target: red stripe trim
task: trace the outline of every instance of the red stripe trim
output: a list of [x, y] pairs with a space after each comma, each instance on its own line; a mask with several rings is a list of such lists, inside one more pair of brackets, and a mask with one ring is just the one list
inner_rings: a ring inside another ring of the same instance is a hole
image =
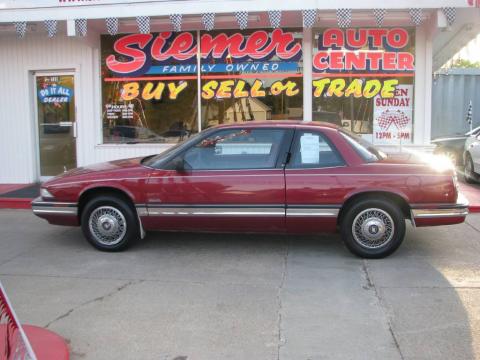
[[299, 77], [303, 77], [303, 74], [291, 73], [247, 73], [249, 74], [227, 75], [202, 75], [201, 78], [204, 79], [233, 79], [254, 78], [278, 78]]
[[[218, 75], [201, 75], [201, 79], [232, 79], [255, 78], [276, 78], [299, 77], [303, 77], [303, 74], [291, 73], [249, 73], [247, 74]], [[109, 78], [105, 78], [104, 81], [109, 82], [141, 81], [162, 80], [193, 80], [197, 79], [197, 75], [193, 76], [164, 76], [142, 77], [129, 77]]]
[[131, 77], [109, 78], [105, 78], [104, 81], [109, 82], [121, 82], [132, 81], [136, 81], [163, 80], [193, 80], [198, 79], [196, 75], [192, 76], [163, 76], [141, 77]]
[[313, 73], [313, 77], [315, 78], [332, 77], [340, 78], [347, 77], [372, 77], [379, 78], [400, 77], [413, 77], [416, 75], [413, 73], [389, 74], [385, 74], [365, 73]]

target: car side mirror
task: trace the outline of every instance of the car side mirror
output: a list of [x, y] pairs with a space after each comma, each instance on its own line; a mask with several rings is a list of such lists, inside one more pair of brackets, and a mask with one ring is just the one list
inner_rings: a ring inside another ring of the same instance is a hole
[[180, 156], [174, 159], [171, 164], [171, 168], [176, 171], [179, 172], [185, 172], [185, 163], [184, 158]]

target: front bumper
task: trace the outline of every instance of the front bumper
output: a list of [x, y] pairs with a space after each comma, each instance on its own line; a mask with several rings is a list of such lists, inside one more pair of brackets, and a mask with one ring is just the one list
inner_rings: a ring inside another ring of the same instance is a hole
[[443, 204], [439, 205], [437, 204], [412, 206], [411, 213], [411, 218], [413, 226], [428, 226], [445, 225], [462, 223], [469, 212], [469, 205], [468, 201], [463, 194], [459, 194], [457, 200], [457, 204]]
[[66, 225], [78, 225], [78, 207], [76, 203], [60, 202], [44, 200], [42, 197], [40, 197], [33, 200], [31, 204], [32, 206], [33, 213], [37, 216], [46, 220], [51, 224]]

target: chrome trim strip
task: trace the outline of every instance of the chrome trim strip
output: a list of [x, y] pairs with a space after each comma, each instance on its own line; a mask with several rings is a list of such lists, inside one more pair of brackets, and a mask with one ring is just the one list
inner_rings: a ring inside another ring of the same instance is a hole
[[147, 207], [145, 206], [138, 206], [137, 204], [136, 209], [137, 213], [139, 217], [142, 216], [148, 216], [149, 213]]
[[285, 216], [285, 208], [279, 208], [278, 209], [272, 208], [246, 207], [220, 207], [216, 208], [210, 207], [157, 207], [153, 208], [149, 208], [148, 213], [152, 216], [195, 216], [193, 215], [223, 216]]
[[418, 219], [425, 218], [442, 218], [455, 217], [459, 217], [468, 216], [469, 212], [468, 208], [452, 208], [448, 209], [412, 209], [412, 213], [413, 217]]
[[286, 212], [286, 216], [297, 217], [337, 217], [340, 209], [328, 208], [287, 208]]
[[337, 217], [341, 207], [332, 205], [326, 206], [308, 206], [310, 205], [300, 206], [297, 205], [293, 208], [286, 208], [281, 205], [253, 205], [248, 206], [210, 205], [168, 205], [154, 205], [148, 207], [148, 216], [193, 216], [197, 215], [204, 216], [280, 216], [303, 217]]
[[46, 206], [46, 207], [39, 205], [32, 205], [32, 209], [34, 214], [48, 214], [69, 215], [77, 215], [77, 207], [58, 207]]
[[43, 201], [38, 201], [34, 200], [33, 202], [32, 200], [32, 206], [54, 207], [77, 207], [77, 204], [75, 203], [67, 202], [63, 202]]

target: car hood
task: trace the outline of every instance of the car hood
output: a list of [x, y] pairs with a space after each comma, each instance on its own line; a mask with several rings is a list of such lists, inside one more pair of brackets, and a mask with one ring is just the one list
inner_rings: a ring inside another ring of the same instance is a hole
[[468, 135], [453, 135], [451, 136], [441, 137], [431, 140], [431, 143], [435, 144], [436, 143], [446, 142], [457, 141], [465, 140], [467, 137], [468, 139]]
[[46, 187], [59, 184], [68, 181], [90, 178], [100, 178], [109, 176], [115, 178], [122, 176], [124, 176], [129, 173], [134, 172], [138, 169], [145, 169], [140, 163], [144, 157], [133, 158], [99, 163], [73, 169], [61, 174], [43, 184]]

